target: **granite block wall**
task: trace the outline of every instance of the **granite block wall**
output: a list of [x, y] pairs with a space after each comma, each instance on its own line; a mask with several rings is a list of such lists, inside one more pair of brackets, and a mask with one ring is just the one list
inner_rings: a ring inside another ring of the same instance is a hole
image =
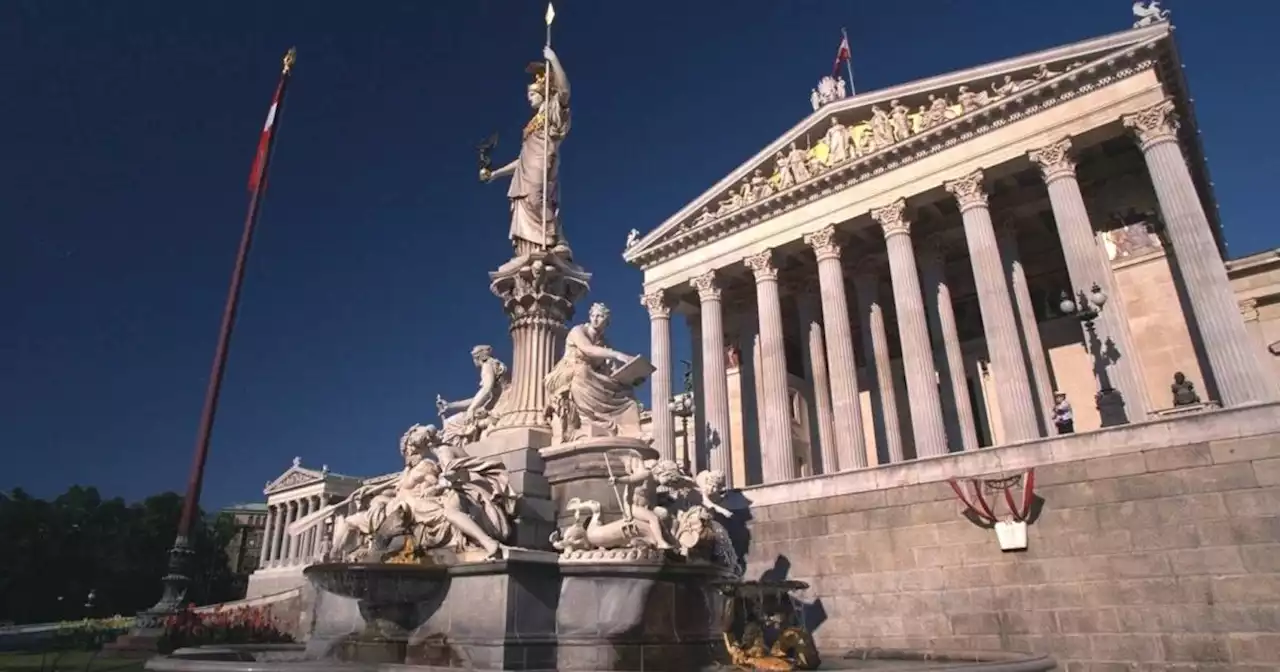
[[[1280, 670], [1280, 431], [1274, 431], [1280, 407], [1238, 413], [1226, 411], [1150, 427], [1051, 440], [830, 477], [745, 491], [750, 507], [749, 576], [767, 572], [810, 582], [807, 611], [817, 624], [815, 637], [825, 657], [855, 646], [1003, 649], [1053, 654], [1064, 670]], [[993, 532], [968, 521], [947, 476], [1008, 475], [1036, 466], [1036, 493], [1044, 500], [1024, 552], [1001, 552]], [[1269, 430], [1249, 437], [1239, 435], [1252, 430]]]

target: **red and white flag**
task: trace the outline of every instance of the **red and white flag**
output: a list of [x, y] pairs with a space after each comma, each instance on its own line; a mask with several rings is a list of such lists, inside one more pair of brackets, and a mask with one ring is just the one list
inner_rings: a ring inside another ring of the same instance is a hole
[[285, 59], [284, 68], [276, 90], [261, 134], [249, 180], [248, 187], [251, 192], [259, 191], [265, 183], [265, 173], [272, 144], [277, 127], [285, 90], [291, 71], [295, 56], [295, 50], [291, 49]]
[[851, 51], [847, 36], [845, 33], [842, 38], [833, 66], [832, 77], [837, 73], [841, 63], [845, 63], [851, 61]]

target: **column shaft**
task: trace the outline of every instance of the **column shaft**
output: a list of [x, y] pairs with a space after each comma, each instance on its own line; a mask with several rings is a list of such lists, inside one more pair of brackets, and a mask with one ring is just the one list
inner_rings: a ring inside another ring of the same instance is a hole
[[1138, 137], [1163, 217], [1168, 237], [1173, 247], [1214, 378], [1224, 407], [1277, 399], [1277, 386], [1258, 364], [1258, 358], [1243, 322], [1207, 217], [1177, 139], [1177, 125], [1173, 101], [1167, 100], [1140, 113], [1123, 118], [1125, 123]]
[[706, 420], [705, 405], [706, 387], [704, 379], [703, 360], [703, 345], [701, 321], [701, 310], [695, 314], [686, 315], [691, 339], [691, 367], [693, 376], [694, 404], [694, 413], [687, 428], [689, 436], [686, 441], [689, 453], [686, 457], [689, 461], [692, 474], [709, 468], [709, 453], [706, 446], [705, 435]]
[[944, 259], [940, 250], [927, 250], [923, 256], [922, 276], [924, 285], [923, 290], [935, 349], [942, 351], [948, 374], [947, 379], [953, 400], [959, 445], [962, 450], [973, 450], [979, 447], [973, 411], [950, 291], [945, 275]]
[[670, 340], [670, 307], [666, 304], [664, 292], [657, 290], [641, 297], [642, 303], [648, 310], [650, 316], [652, 361], [655, 371], [650, 381], [651, 400], [650, 409], [652, 421], [651, 428], [654, 448], [658, 450], [661, 459], [674, 460], [676, 456], [673, 418], [670, 404], [672, 395], [672, 368]]
[[945, 188], [955, 196], [960, 207], [983, 323], [988, 352], [998, 376], [996, 390], [1006, 442], [1031, 440], [1040, 436], [1034, 398], [1024, 360], [1022, 346], [988, 205], [981, 170], [946, 184]]
[[725, 360], [725, 341], [720, 290], [713, 271], [693, 279], [693, 283], [699, 294], [701, 321], [701, 352], [704, 394], [701, 402], [704, 407], [705, 427], [698, 428], [702, 434], [708, 456], [709, 468], [723, 472], [728, 487], [733, 487], [731, 442], [729, 433], [730, 421]]
[[785, 351], [784, 330], [778, 280], [778, 270], [774, 263], [772, 250], [767, 250], [745, 259], [746, 266], [753, 271], [755, 277], [761, 348], [761, 372], [763, 396], [759, 404], [763, 423], [762, 440], [762, 471], [765, 484], [795, 479], [798, 476], [791, 424], [789, 385]]
[[263, 540], [263, 545], [259, 560], [259, 567], [266, 567], [270, 561], [273, 548], [273, 534], [277, 516], [277, 509], [273, 506], [268, 507], [267, 523], [264, 529]]
[[885, 207], [876, 209], [870, 214], [884, 229], [900, 339], [903, 364], [909, 399], [909, 407], [917, 458], [947, 454], [945, 427], [937, 381], [937, 374], [932, 358], [923, 300], [908, 223], [905, 217], [905, 200], [900, 200]]
[[1071, 144], [1069, 139], [1064, 139], [1029, 153], [1030, 160], [1040, 165], [1073, 290], [1089, 291], [1096, 282], [1116, 300], [1102, 310], [1097, 323], [1099, 337], [1104, 343], [1110, 341], [1119, 356], [1112, 359], [1099, 352], [1093, 355], [1099, 388], [1116, 388], [1124, 400], [1125, 414], [1129, 422], [1140, 422], [1146, 419], [1150, 406], [1140, 372], [1136, 352], [1123, 303], [1116, 289], [1109, 263], [1095, 235], [1075, 172], [1075, 165], [1070, 155]]
[[797, 289], [802, 292], [798, 297], [798, 313], [803, 341], [802, 345], [806, 368], [809, 373], [812, 390], [812, 417], [816, 424], [817, 447], [816, 456], [821, 458], [822, 473], [834, 473], [839, 471], [839, 459], [835, 435], [833, 407], [829, 374], [825, 350], [824, 330], [811, 285]]
[[1020, 258], [1015, 229], [1005, 229], [999, 237], [999, 244], [1021, 329], [1026, 358], [1029, 363], [1036, 397], [1037, 416], [1042, 435], [1051, 435], [1051, 409], [1054, 404], [1052, 393], [1053, 386], [1024, 268]]
[[834, 226], [828, 226], [805, 237], [805, 241], [814, 249], [817, 262], [827, 367], [830, 377], [836, 461], [828, 467], [831, 472], [868, 467], [854, 347], [843, 273], [840, 261], [840, 249]]
[[877, 381], [873, 399], [879, 407], [880, 417], [877, 451], [878, 456], [883, 454], [891, 464], [905, 460], [898, 410], [896, 404], [896, 394], [890, 358], [888, 339], [880, 297], [879, 277], [870, 273], [864, 273], [855, 278], [855, 287], [858, 295], [860, 318], [867, 367]]

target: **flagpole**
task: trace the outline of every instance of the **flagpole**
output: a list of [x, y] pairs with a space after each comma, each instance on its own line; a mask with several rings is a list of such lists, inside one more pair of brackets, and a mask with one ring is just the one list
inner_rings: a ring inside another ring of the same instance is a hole
[[148, 611], [138, 615], [137, 628], [141, 630], [163, 627], [163, 618], [183, 608], [189, 583], [189, 559], [194, 553], [189, 535], [196, 519], [211, 435], [218, 404], [247, 262], [265, 190], [267, 171], [276, 136], [275, 129], [283, 106], [284, 96], [296, 58], [296, 48], [285, 55], [272, 118], [268, 122], [276, 125], [270, 128], [265, 155], [257, 165], [256, 183], [251, 185], [250, 199], [224, 309], [199, 425], [187, 488], [174, 546], [170, 549], [168, 572], [163, 578], [164, 592], [159, 602]]
[[[543, 133], [544, 137], [543, 146], [543, 153], [544, 171], [542, 189], [542, 220], [543, 236], [542, 247], [545, 251], [549, 246], [551, 234], [548, 219], [548, 186], [550, 162], [549, 151], [549, 138], [551, 130], [551, 122], [549, 112], [551, 108], [550, 93], [551, 89], [552, 65], [548, 58], [544, 67]], [[553, 5], [549, 2], [545, 17], [546, 29], [545, 48], [551, 48], [551, 26], [554, 16]]]
[[[856, 95], [856, 86], [855, 88], [853, 73], [851, 65], [851, 48], [849, 56], [845, 61], [849, 80], [850, 92], [850, 96]], [[844, 40], [844, 44], [849, 44], [846, 29], [842, 27], [842, 36]]]

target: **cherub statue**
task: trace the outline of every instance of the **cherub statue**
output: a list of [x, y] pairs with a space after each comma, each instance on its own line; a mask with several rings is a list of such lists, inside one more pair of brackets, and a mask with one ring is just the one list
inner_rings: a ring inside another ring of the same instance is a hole
[[527, 254], [539, 248], [551, 248], [567, 258], [571, 255], [566, 243], [559, 215], [558, 167], [560, 163], [559, 148], [570, 129], [570, 85], [561, 62], [549, 45], [543, 51], [546, 61], [530, 64], [527, 71], [534, 76], [525, 94], [534, 113], [524, 128], [519, 158], [496, 170], [481, 168], [480, 179], [486, 183], [497, 178], [511, 176], [511, 184], [508, 191], [512, 214], [509, 236], [518, 255]]
[[630, 249], [640, 242], [641, 235], [638, 230], [633, 228], [629, 232], [625, 244], [625, 249]]
[[488, 345], [477, 345], [470, 350], [473, 362], [480, 372], [480, 384], [477, 393], [470, 398], [449, 402], [437, 394], [436, 406], [443, 423], [442, 441], [460, 446], [476, 441], [496, 420], [499, 414], [498, 404], [508, 384], [506, 366], [493, 355], [492, 347]]

